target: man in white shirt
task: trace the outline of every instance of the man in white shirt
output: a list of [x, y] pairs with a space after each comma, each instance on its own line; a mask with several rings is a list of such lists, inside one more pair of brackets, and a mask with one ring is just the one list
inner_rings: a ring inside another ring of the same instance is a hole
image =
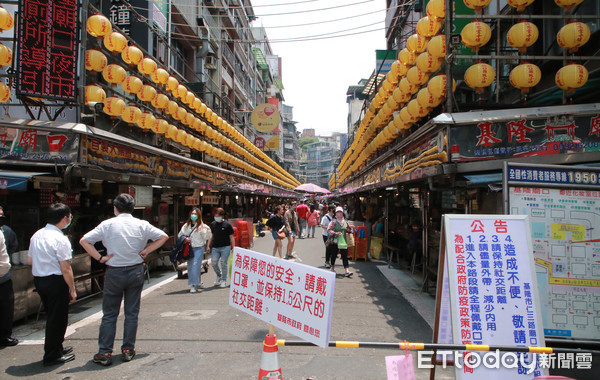
[[46, 366], [64, 363], [75, 359], [75, 355], [71, 353], [72, 347], [63, 347], [64, 337], [68, 323], [68, 305], [76, 299], [73, 273], [70, 263], [72, 256], [72, 247], [68, 237], [61, 231], [70, 225], [72, 217], [70, 208], [63, 203], [57, 203], [50, 206], [47, 212], [47, 223], [45, 227], [39, 230], [31, 237], [28, 255], [28, 264], [32, 266], [32, 271], [35, 286], [47, 313], [45, 336], [43, 364]]
[[[122, 299], [124, 299], [124, 311], [125, 317], [121, 360], [130, 361], [135, 355], [135, 344], [138, 324], [138, 320], [144, 277], [143, 261], [149, 253], [161, 247], [166, 241], [168, 237], [163, 231], [153, 226], [149, 222], [135, 218], [130, 214], [134, 211], [135, 201], [130, 194], [120, 194], [113, 201], [115, 218], [108, 219], [83, 236], [80, 243], [89, 255], [94, 259], [107, 264], [107, 268], [104, 281], [103, 298], [103, 316], [99, 331], [99, 352], [93, 356], [93, 362], [106, 366], [112, 364], [112, 354], [116, 330], [116, 325]], [[93, 245], [100, 240], [107, 250], [107, 255], [102, 257]], [[152, 244], [147, 245], [150, 239]]]

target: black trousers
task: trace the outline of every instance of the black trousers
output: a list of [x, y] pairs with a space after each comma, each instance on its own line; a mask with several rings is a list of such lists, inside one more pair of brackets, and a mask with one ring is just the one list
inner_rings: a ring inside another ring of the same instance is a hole
[[328, 236], [322, 235], [324, 243], [325, 243], [325, 261], [326, 263], [330, 263], [332, 251], [332, 245], [327, 245], [326, 243], [328, 239]]
[[68, 323], [69, 289], [62, 275], [52, 275], [44, 277], [34, 277], [34, 283], [46, 311], [47, 317], [45, 332], [44, 357], [44, 361], [52, 361], [62, 356], [64, 337]]
[[12, 279], [0, 284], [0, 340], [12, 337], [12, 333], [14, 310], [14, 297], [13, 284]]

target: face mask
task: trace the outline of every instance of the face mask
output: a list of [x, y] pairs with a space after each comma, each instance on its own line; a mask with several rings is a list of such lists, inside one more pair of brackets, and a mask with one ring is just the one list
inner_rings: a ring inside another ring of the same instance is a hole
[[191, 215], [190, 217], [191, 221], [196, 221], [198, 220], [198, 216], [196, 215]]
[[70, 226], [72, 219], [70, 219], [68, 224], [67, 225], [62, 228], [65, 229], [66, 229]]
[[336, 213], [336, 219], [341, 222], [342, 221], [344, 217], [343, 214], [338, 213], [337, 215]]
[[214, 218], [216, 222], [221, 222], [223, 221], [223, 217], [221, 216], [215, 216], [215, 218]]

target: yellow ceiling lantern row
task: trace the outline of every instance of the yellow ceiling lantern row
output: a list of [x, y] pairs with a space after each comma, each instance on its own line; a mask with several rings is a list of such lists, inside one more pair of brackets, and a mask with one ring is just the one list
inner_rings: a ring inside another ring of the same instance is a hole
[[[117, 32], [113, 32], [111, 23], [104, 15], [97, 14], [88, 18], [86, 29], [92, 36], [102, 40], [104, 47], [113, 54], [119, 54], [124, 63], [130, 66], [137, 66], [137, 70], [159, 87], [147, 84], [134, 75], [127, 75], [127, 71], [118, 64], [108, 64], [106, 55], [97, 48], [86, 51], [86, 69], [92, 73], [102, 72], [103, 78], [112, 86], [120, 85], [124, 91], [155, 107], [159, 111], [163, 110], [169, 115], [184, 125], [201, 133], [206, 132], [208, 127], [214, 141], [251, 160], [276, 176], [267, 177], [265, 172], [263, 178], [273, 178], [273, 181], [291, 189], [300, 183], [256, 147], [245, 137], [213, 111], [175, 78], [162, 68], [151, 57], [144, 57], [141, 49], [133, 45], [128, 46], [127, 38]], [[210, 145], [163, 119], [157, 117], [150, 112], [143, 113], [138, 107], [127, 105], [124, 100], [114, 96], [107, 98], [104, 90], [97, 85], [86, 86], [86, 103], [95, 102], [104, 102], [104, 112], [113, 118], [120, 117], [129, 124], [135, 124], [145, 130], [151, 130], [192, 149], [199, 148], [204, 152]], [[226, 161], [240, 167], [248, 167], [250, 165], [213, 146], [214, 151]], [[189, 107], [207, 120], [223, 134], [217, 132], [184, 106]], [[163, 87], [182, 103], [175, 102], [159, 90]], [[226, 134], [238, 141], [240, 145], [226, 137]], [[2, 52], [0, 46], [0, 64], [2, 61]], [[2, 22], [2, 14], [0, 10], [0, 25]]]

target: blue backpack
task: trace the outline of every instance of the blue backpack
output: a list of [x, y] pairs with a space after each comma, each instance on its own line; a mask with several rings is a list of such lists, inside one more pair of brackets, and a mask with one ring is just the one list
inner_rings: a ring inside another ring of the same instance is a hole
[[189, 236], [181, 235], [176, 241], [170, 253], [170, 262], [175, 263], [178, 261], [185, 261], [190, 259], [194, 257], [193, 252], [190, 248], [190, 244], [185, 242], [185, 239]]

